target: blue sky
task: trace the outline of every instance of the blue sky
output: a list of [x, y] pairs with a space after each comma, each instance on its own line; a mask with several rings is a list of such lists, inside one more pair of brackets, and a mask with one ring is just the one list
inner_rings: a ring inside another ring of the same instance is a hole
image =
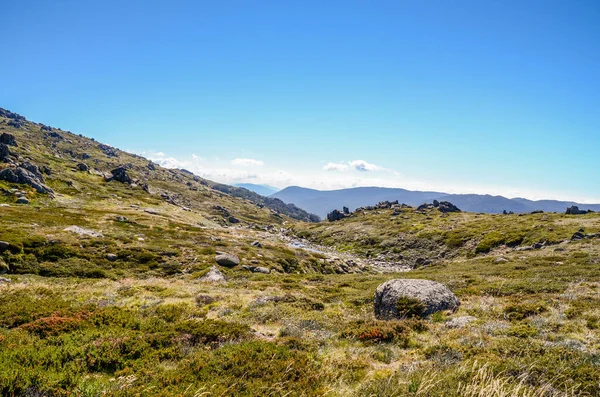
[[5, 44], [1, 72], [0, 106], [21, 113], [30, 119], [86, 135], [120, 148], [141, 153], [165, 165], [185, 167], [201, 175], [224, 182], [246, 182], [326, 188], [373, 185], [544, 198], [561, 198], [600, 202], [600, 1], [490, 1], [129, 1], [52, 1], [4, 0], [0, 34]]

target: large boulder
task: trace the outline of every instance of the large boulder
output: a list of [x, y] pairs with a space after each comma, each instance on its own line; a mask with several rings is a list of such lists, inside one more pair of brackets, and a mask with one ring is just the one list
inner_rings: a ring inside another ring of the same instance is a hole
[[126, 168], [124, 166], [120, 166], [111, 171], [112, 177], [108, 179], [111, 180], [115, 180], [119, 182], [124, 183], [130, 184], [132, 183], [132, 179], [129, 175]]
[[0, 136], [0, 142], [9, 146], [18, 146], [15, 139], [14, 135], [6, 133], [2, 133]]
[[215, 261], [220, 265], [226, 267], [234, 267], [240, 264], [240, 258], [235, 255], [227, 253], [223, 253], [221, 254], [220, 254], [215, 257]]
[[47, 194], [53, 197], [53, 190], [47, 186], [33, 173], [27, 169], [22, 167], [15, 168], [6, 168], [0, 171], [0, 179], [8, 182], [15, 183], [26, 184], [33, 187], [39, 193]]
[[382, 284], [376, 289], [374, 303], [375, 314], [377, 318], [386, 320], [402, 318], [402, 314], [398, 310], [397, 303], [400, 298], [410, 298], [419, 301], [423, 304], [424, 309], [421, 315], [426, 316], [438, 311], [449, 310], [456, 311], [460, 305], [458, 298], [445, 286], [439, 283], [430, 280], [416, 279], [393, 279]]

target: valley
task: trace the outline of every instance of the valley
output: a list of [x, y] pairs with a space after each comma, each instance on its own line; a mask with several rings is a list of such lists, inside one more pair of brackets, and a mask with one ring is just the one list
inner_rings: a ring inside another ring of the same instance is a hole
[[[79, 135], [34, 122], [3, 109], [0, 113], [1, 146], [0, 192], [0, 394], [8, 396], [388, 396], [600, 396], [600, 213], [572, 214], [541, 212], [505, 215], [468, 212], [443, 212], [432, 206], [424, 208], [387, 202], [354, 212], [336, 221], [320, 221], [305, 208], [198, 177], [188, 171], [163, 168], [145, 159]], [[444, 284], [461, 303], [456, 309], [386, 320], [374, 316], [374, 295], [378, 285], [393, 279], [424, 279]]]

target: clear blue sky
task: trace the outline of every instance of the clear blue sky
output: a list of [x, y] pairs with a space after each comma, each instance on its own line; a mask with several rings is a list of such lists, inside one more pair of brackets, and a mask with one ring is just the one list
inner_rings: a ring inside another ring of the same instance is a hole
[[444, 190], [501, 193], [511, 196], [550, 197], [600, 201], [600, 2], [596, 0], [350, 1], [50, 1], [3, 0], [0, 35], [3, 39], [1, 105], [34, 120], [90, 136], [118, 147], [145, 154], [167, 165], [183, 165], [202, 175], [226, 182], [242, 181], [280, 185], [297, 184], [323, 188], [372, 184]]

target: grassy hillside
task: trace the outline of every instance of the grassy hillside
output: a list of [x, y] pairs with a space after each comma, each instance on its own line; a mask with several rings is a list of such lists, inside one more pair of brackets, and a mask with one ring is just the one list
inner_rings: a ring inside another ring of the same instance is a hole
[[435, 263], [454, 258], [468, 258], [492, 252], [496, 249], [501, 253], [508, 249], [526, 250], [535, 244], [548, 248], [569, 240], [580, 229], [589, 234], [600, 233], [600, 214], [570, 215], [551, 213], [511, 214], [512, 215], [479, 214], [463, 212], [443, 213], [434, 208], [421, 211], [396, 205], [391, 208], [384, 208], [356, 211], [342, 221], [313, 224], [297, 223], [293, 228], [297, 235], [318, 244], [332, 246], [341, 251], [347, 251], [368, 257], [380, 257], [390, 261], [402, 262], [414, 267], [426, 263]]
[[[44, 183], [53, 189], [54, 197], [38, 193], [28, 185], [0, 181], [0, 242], [0, 270], [6, 270], [0, 281], [0, 395], [11, 396], [594, 396], [600, 395], [600, 242], [600, 216], [545, 214], [498, 216], [391, 208], [360, 212], [338, 222], [304, 223], [252, 202], [214, 189], [213, 184], [183, 171], [163, 169], [143, 159], [66, 132], [23, 121], [2, 113], [0, 132], [13, 134], [19, 147], [9, 146], [15, 165], [28, 161], [44, 170]], [[433, 279], [447, 285], [462, 302], [457, 313], [439, 312], [430, 317], [388, 321], [373, 318], [373, 292], [380, 283], [396, 277]], [[220, 283], [207, 283], [201, 279], [214, 264], [218, 250], [238, 255], [242, 262], [233, 268], [217, 266], [228, 280]], [[369, 264], [376, 259], [402, 262], [417, 269], [407, 273], [385, 273], [351, 263]], [[133, 182], [106, 181], [105, 175], [123, 164]], [[308, 249], [290, 248], [288, 234], [305, 240]], [[253, 273], [241, 267], [251, 265], [269, 268], [270, 274]], [[26, 196], [30, 204], [16, 204], [17, 196]], [[472, 316], [470, 323], [458, 328], [464, 316]], [[89, 171], [79, 171], [82, 162], [89, 166]]]

